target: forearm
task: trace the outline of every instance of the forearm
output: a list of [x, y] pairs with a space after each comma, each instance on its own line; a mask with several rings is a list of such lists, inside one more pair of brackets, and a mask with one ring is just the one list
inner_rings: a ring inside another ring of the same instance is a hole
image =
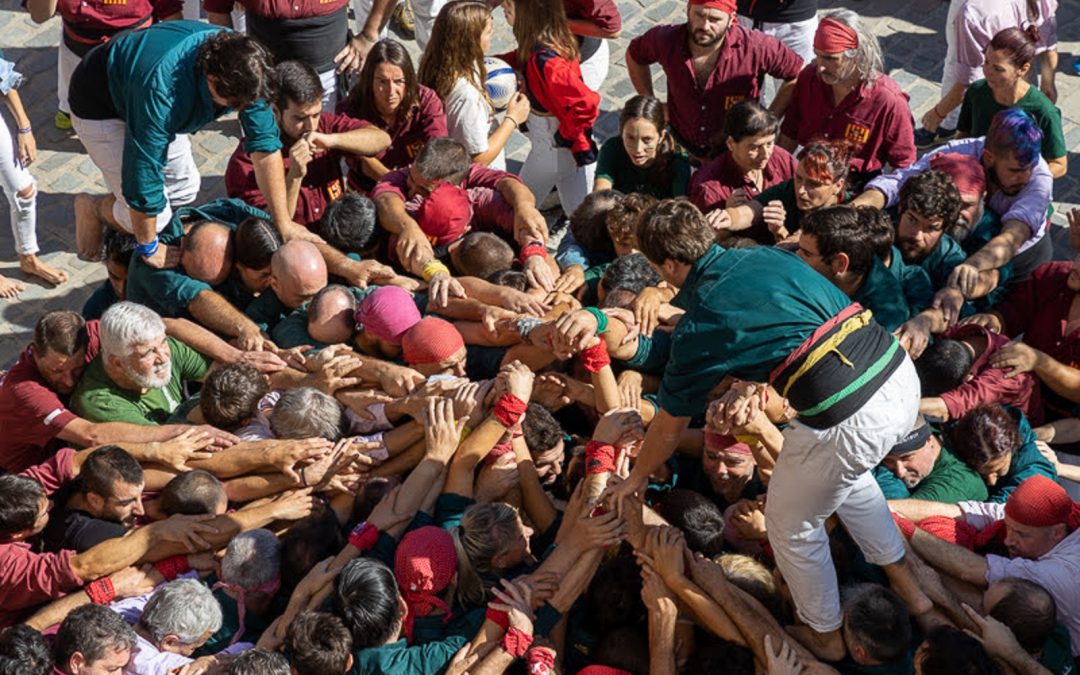
[[796, 80], [792, 79], [784, 82], [779, 88], [769, 108], [778, 118], [782, 118], [790, 103], [794, 93]]
[[[363, 23], [361, 29], [360, 34], [361, 38], [373, 44], [379, 40], [379, 36], [384, 26], [389, 22], [390, 16], [389, 10], [394, 5], [394, 0], [374, 0], [370, 13]], [[357, 17], [358, 23], [361, 17]]]
[[148, 244], [157, 237], [156, 216], [144, 213], [134, 208], [129, 207], [129, 213], [132, 224], [134, 236], [138, 244]]
[[597, 372], [591, 374], [591, 378], [595, 400], [595, 408], [601, 415], [621, 405], [621, 394], [612, 368], [609, 363]]
[[626, 65], [629, 77], [636, 92], [640, 95], [653, 96], [654, 94], [650, 68], [648, 65], [638, 64], [630, 55], [628, 51], [625, 57]]
[[86, 591], [77, 591], [52, 602], [42, 607], [27, 619], [23, 623], [39, 631], [43, 631], [51, 626], [61, 623], [71, 612], [77, 608], [92, 603]]
[[288, 441], [268, 440], [243, 442], [215, 453], [208, 459], [189, 462], [189, 466], [193, 469], [205, 470], [219, 478], [228, 478], [264, 470], [273, 466], [274, 455], [286, 447]]
[[288, 213], [295, 215], [302, 185], [303, 176], [295, 175], [291, 172], [287, 172], [285, 179], [286, 209]]
[[606, 39], [616, 39], [620, 36], [620, 31], [613, 31], [604, 29], [595, 23], [586, 19], [577, 19], [567, 18], [567, 24], [573, 34], [586, 37], [596, 37]]
[[506, 114], [494, 132], [489, 136], [487, 149], [483, 152], [477, 153], [472, 156], [472, 161], [478, 163], [485, 165], [489, 165], [492, 161], [498, 157], [511, 137], [513, 132], [518, 126], [513, 119]]
[[990, 240], [986, 245], [966, 260], [965, 263], [981, 271], [986, 271], [999, 269], [1013, 258], [1020, 247], [1031, 235], [1031, 229], [1027, 224], [1017, 221], [1009, 221], [1003, 225], [1001, 232]]
[[187, 427], [183, 425], [140, 425], [123, 422], [113, 422], [93, 423], [81, 418], [77, 418], [64, 427], [58, 435], [61, 440], [83, 447], [88, 447], [127, 442], [147, 442], [168, 440], [183, 432]]
[[1056, 179], [1062, 177], [1067, 173], [1068, 165], [1067, 156], [1062, 156], [1047, 161], [1051, 176]]
[[986, 577], [988, 568], [985, 557], [957, 545], [949, 543], [920, 529], [916, 530], [910, 541], [912, 549], [929, 564], [947, 574], [984, 589], [987, 585]]
[[677, 666], [675, 658], [675, 633], [677, 622], [677, 611], [654, 611], [649, 613], [648, 620], [649, 649], [650, 659], [649, 675], [677, 675]]
[[1059, 61], [1059, 56], [1056, 49], [1051, 49], [1044, 52], [1040, 55], [1040, 87], [1045, 87], [1048, 82], [1052, 83], [1055, 79], [1057, 66]]
[[870, 206], [877, 209], [884, 209], [887, 205], [887, 195], [878, 189], [870, 188], [864, 191], [855, 198], [850, 204], [860, 206]]
[[252, 320], [242, 313], [217, 292], [210, 290], [203, 290], [188, 304], [188, 311], [200, 324], [215, 332], [234, 337], [260, 333], [259, 328]]
[[702, 626], [720, 638], [744, 646], [750, 647], [725, 609], [718, 604], [695, 584], [684, 577], [680, 577], [678, 580], [670, 582], [669, 587], [691, 611]]
[[[159, 526], [156, 522], [134, 530], [122, 537], [107, 540], [71, 558], [71, 568], [80, 579], [87, 581], [100, 578], [142, 560], [159, 542], [154, 538]], [[169, 555], [187, 552], [178, 548], [175, 552], [170, 550]]]
[[231, 14], [228, 13], [214, 12], [207, 11], [207, 19], [209, 24], [220, 26], [232, 29], [232, 23]]
[[661, 408], [660, 412], [650, 425], [646, 433], [642, 448], [629, 477], [642, 483], [646, 482], [649, 476], [663, 465], [672, 454], [678, 443], [680, 436], [689, 424], [689, 418], [683, 417], [674, 417]]
[[942, 117], [946, 116], [951, 111], [962, 104], [964, 95], [967, 89], [966, 85], [960, 82], [956, 82], [940, 101], [937, 102], [934, 107], [935, 112]]
[[332, 149], [344, 153], [365, 156], [374, 156], [386, 149], [391, 143], [391, 138], [386, 132], [374, 127], [365, 127], [341, 133], [331, 134], [326, 137]]
[[541, 485], [533, 461], [523, 437], [513, 438], [512, 444], [518, 469], [519, 480], [525, 512], [537, 532], [545, 532], [555, 521], [557, 517], [557, 511]]
[[1060, 362], [1040, 350], [1034, 350], [1036, 354], [1034, 372], [1043, 383], [1056, 393], [1074, 402], [1080, 402], [1080, 369], [1071, 367]]
[[274, 223], [284, 238], [291, 233], [293, 226], [292, 216], [293, 212], [288, 209], [286, 196], [283, 159], [279, 151], [273, 152], [253, 152], [251, 156], [257, 185], [266, 202], [268, 210]]
[[289, 489], [299, 487], [293, 480], [283, 474], [261, 474], [238, 477], [224, 481], [224, 486], [228, 500], [232, 503], [244, 503], [275, 495]]
[[911, 520], [917, 522], [932, 516], [943, 516], [951, 518], [960, 518], [963, 514], [959, 507], [953, 504], [914, 499], [900, 499], [888, 501], [890, 509]]
[[20, 96], [17, 89], [12, 87], [4, 97], [5, 102], [16, 122], [17, 128], [31, 128], [31, 122], [22, 104]]
[[422, 440], [413, 444], [397, 455], [392, 455], [389, 459], [373, 469], [370, 474], [372, 478], [386, 478], [397, 477], [415, 467], [425, 457], [425, 444]]
[[473, 495], [475, 468], [508, 431], [493, 415], [486, 419], [461, 442], [451, 462], [448, 476], [444, 491], [469, 497]]
[[921, 399], [919, 408], [921, 414], [939, 418], [947, 422], [950, 418], [950, 416], [947, 405], [943, 399], [939, 397], [929, 397]]
[[229, 344], [213, 333], [202, 326], [182, 318], [178, 319], [164, 318], [166, 333], [207, 357], [222, 363], [233, 363], [240, 357], [241, 351]]

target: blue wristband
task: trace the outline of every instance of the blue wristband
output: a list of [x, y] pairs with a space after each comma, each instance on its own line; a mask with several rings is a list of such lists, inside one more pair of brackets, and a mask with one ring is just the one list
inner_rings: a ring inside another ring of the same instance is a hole
[[141, 257], [145, 259], [153, 256], [157, 251], [159, 247], [159, 240], [156, 235], [151, 241], [144, 244], [137, 244], [134, 251]]

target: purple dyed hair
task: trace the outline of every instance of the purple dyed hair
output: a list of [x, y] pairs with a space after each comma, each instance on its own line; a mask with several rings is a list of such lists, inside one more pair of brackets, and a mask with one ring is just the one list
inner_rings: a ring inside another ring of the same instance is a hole
[[1019, 108], [1013, 107], [998, 112], [992, 120], [986, 136], [985, 147], [996, 154], [1012, 154], [1019, 163], [1030, 168], [1037, 163], [1040, 155], [1043, 136], [1041, 129], [1031, 116]]

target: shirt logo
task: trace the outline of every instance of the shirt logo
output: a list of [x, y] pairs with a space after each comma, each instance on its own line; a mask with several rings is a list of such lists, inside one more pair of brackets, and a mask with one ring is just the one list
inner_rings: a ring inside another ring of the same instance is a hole
[[326, 186], [327, 195], [330, 202], [340, 199], [343, 195], [344, 191], [341, 179], [335, 179]]
[[108, 5], [126, 5], [126, 0], [103, 0], [103, 4]]
[[849, 140], [861, 144], [865, 144], [868, 140], [870, 132], [869, 128], [855, 123], [849, 123], [846, 128], [844, 136], [846, 140]]
[[725, 111], [729, 110], [738, 103], [747, 99], [747, 97], [742, 95], [730, 95], [725, 97], [724, 102], [724, 109]]

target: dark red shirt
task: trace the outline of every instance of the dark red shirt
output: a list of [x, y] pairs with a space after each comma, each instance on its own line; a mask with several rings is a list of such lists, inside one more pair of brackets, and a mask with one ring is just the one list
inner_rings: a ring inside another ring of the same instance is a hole
[[94, 34], [109, 35], [140, 24], [141, 20], [151, 16], [159, 20], [182, 11], [184, 0], [57, 0], [57, 13], [61, 15], [70, 38], [72, 28], [76, 34], [75, 39], [81, 42], [77, 36]]
[[[47, 460], [54, 451], [53, 441], [63, 428], [77, 417], [67, 406], [67, 396], [61, 396], [50, 387], [37, 369], [31, 344], [22, 354], [0, 383], [0, 468], [9, 472], [18, 472]], [[99, 321], [87, 322], [89, 339], [85, 359], [87, 365], [100, 352]]]
[[872, 84], [862, 83], [837, 104], [833, 99], [833, 89], [821, 79], [814, 66], [810, 64], [799, 75], [794, 94], [786, 113], [781, 128], [783, 134], [803, 145], [818, 137], [850, 140], [854, 145], [851, 166], [853, 171], [863, 173], [879, 172], [887, 162], [894, 168], [905, 168], [916, 160], [913, 132], [913, 121], [907, 94], [887, 75], [881, 74]]
[[[759, 195], [761, 191], [751, 182], [731, 157], [730, 152], [725, 152], [702, 166], [691, 178], [689, 192], [690, 200], [704, 213], [720, 208], [724, 208], [727, 200], [736, 189], [742, 188], [750, 199]], [[762, 189], [766, 189], [794, 177], [797, 161], [791, 154], [779, 146], [775, 146], [772, 155], [763, 171]]]
[[579, 19], [591, 22], [606, 32], [617, 32], [622, 30], [622, 20], [618, 8], [613, 0], [564, 0], [565, 11], [568, 19]]
[[980, 334], [987, 339], [987, 347], [973, 363], [969, 371], [973, 377], [956, 388], [940, 395], [946, 406], [950, 419], [957, 420], [979, 405], [997, 403], [1018, 407], [1034, 426], [1041, 423], [1043, 413], [1038, 380], [1033, 373], [1027, 372], [1014, 377], [1007, 377], [1004, 371], [989, 364], [990, 357], [1011, 341], [1007, 336], [993, 333], [980, 325], [968, 324], [957, 326], [945, 333], [943, 337], [953, 339]]
[[227, 13], [232, 11], [236, 3], [244, 7], [246, 11], [265, 18], [280, 19], [295, 19], [327, 15], [337, 11], [348, 5], [348, 0], [204, 0], [204, 7], [208, 12]]
[[644, 65], [659, 63], [666, 74], [668, 119], [679, 141], [697, 156], [712, 156], [719, 148], [727, 110], [740, 101], [760, 98], [762, 75], [766, 74], [782, 80], [797, 78], [803, 59], [777, 39], [757, 31], [748, 30], [733, 22], [724, 40], [715, 66], [703, 88], [698, 87], [694, 72], [688, 43], [690, 35], [686, 24], [657, 26], [631, 41], [627, 51], [636, 63]]
[[[1029, 279], [1019, 284], [995, 310], [1003, 319], [1005, 335], [1015, 337], [1023, 332], [1023, 341], [1069, 367], [1080, 368], [1080, 329], [1066, 333], [1067, 321], [1071, 305], [1077, 294], [1068, 288], [1067, 282], [1073, 263], [1069, 261], [1047, 262], [1036, 268]], [[1075, 405], [1044, 387], [1042, 393], [1047, 410], [1053, 410], [1058, 417], [1068, 415]]]
[[[345, 183], [341, 167], [341, 160], [349, 156], [344, 153], [329, 151], [312, 159], [302, 180], [294, 218], [296, 222], [310, 227], [320, 220], [328, 203], [340, 198], [345, 193]], [[225, 175], [226, 190], [229, 196], [240, 199], [257, 208], [267, 210], [267, 202], [257, 184], [253, 163], [240, 142], [229, 161]], [[342, 133], [369, 126], [367, 122], [354, 119], [346, 115], [323, 112], [319, 119], [318, 132], [328, 134]], [[291, 166], [287, 148], [282, 148], [285, 171]]]
[[[397, 124], [392, 127], [381, 116], [363, 120], [387, 132], [391, 137], [391, 145], [377, 158], [391, 171], [409, 166], [430, 139], [448, 136], [446, 117], [441, 100], [433, 90], [420, 84], [417, 105]], [[349, 169], [348, 180], [350, 188], [367, 193], [375, 182], [364, 174], [359, 158], [345, 158]], [[338, 104], [337, 112], [360, 119], [358, 111], [351, 109], [347, 99]]]

